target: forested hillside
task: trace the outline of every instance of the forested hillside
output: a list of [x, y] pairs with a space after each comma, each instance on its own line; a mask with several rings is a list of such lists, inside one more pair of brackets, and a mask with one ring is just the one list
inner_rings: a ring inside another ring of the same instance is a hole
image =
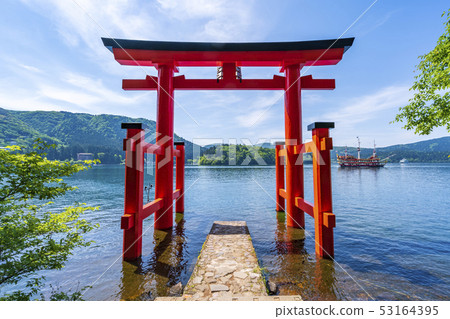
[[[64, 160], [77, 159], [77, 153], [91, 153], [103, 163], [120, 163], [124, 157], [122, 140], [125, 136], [125, 130], [121, 129], [121, 122], [141, 122], [148, 128], [149, 134], [155, 133], [156, 122], [142, 118], [133, 118], [122, 116], [104, 114], [100, 115], [94, 115], [82, 113], [59, 112], [53, 111], [13, 111], [0, 108], [0, 146], [15, 144], [29, 147], [36, 138], [40, 138], [49, 143], [53, 143], [57, 145], [56, 149], [49, 150], [48, 155], [49, 159], [59, 159]], [[184, 141], [186, 146], [186, 160], [193, 160], [193, 144], [176, 135], [174, 141]]]
[[[98, 115], [79, 113], [48, 111], [13, 111], [0, 108], [0, 146], [15, 144], [29, 147], [36, 138], [40, 138], [47, 142], [56, 144], [57, 148], [49, 151], [49, 158], [65, 160], [77, 159], [77, 153], [92, 153], [105, 164], [112, 163], [120, 163], [124, 158], [124, 153], [122, 149], [122, 140], [125, 136], [125, 130], [121, 130], [121, 122], [142, 122], [148, 129], [148, 136], [155, 132], [156, 122], [146, 119], [104, 114]], [[272, 166], [275, 162], [275, 151], [271, 145], [264, 144], [263, 147], [238, 145], [230, 149], [230, 145], [214, 145], [203, 149], [176, 135], [174, 141], [184, 141], [186, 145], [186, 162], [207, 165], [259, 165], [265, 164]], [[377, 149], [378, 156], [382, 158], [389, 157], [390, 162], [397, 162], [404, 158], [411, 162], [449, 162], [450, 148], [450, 136], [415, 143], [389, 146]], [[336, 160], [336, 152], [343, 154], [345, 147], [336, 146], [332, 152], [332, 160]], [[361, 150], [361, 157], [369, 157], [372, 153], [372, 149], [366, 148]], [[350, 154], [356, 155], [356, 148], [347, 148]], [[203, 155], [199, 158], [193, 159], [194, 153]], [[306, 161], [311, 158], [307, 154]]]

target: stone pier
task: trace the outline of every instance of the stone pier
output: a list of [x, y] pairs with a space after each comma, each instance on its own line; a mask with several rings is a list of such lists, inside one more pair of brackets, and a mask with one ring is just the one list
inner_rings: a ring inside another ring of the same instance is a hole
[[301, 296], [267, 296], [266, 284], [261, 272], [246, 222], [242, 221], [215, 221], [203, 246], [192, 275], [184, 289], [182, 297], [160, 297], [155, 300], [301, 300]]

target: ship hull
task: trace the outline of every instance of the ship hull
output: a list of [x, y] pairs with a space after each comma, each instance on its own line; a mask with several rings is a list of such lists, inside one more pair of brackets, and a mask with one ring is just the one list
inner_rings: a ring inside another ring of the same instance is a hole
[[387, 161], [381, 160], [378, 158], [361, 159], [357, 159], [353, 157], [346, 158], [343, 156], [338, 156], [337, 160], [340, 167], [347, 168], [373, 168], [384, 167]]
[[339, 163], [340, 167], [347, 168], [353, 168], [362, 167], [373, 168], [384, 167], [386, 163], [361, 163], [349, 162], [345, 162], [343, 163]]

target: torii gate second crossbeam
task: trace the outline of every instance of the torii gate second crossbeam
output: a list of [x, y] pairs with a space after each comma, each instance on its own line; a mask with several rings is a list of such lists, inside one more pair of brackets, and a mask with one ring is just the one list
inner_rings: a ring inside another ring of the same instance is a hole
[[[327, 130], [334, 127], [333, 123], [314, 123], [310, 128], [313, 133], [313, 143], [302, 144], [301, 90], [335, 89], [335, 79], [314, 79], [310, 76], [301, 76], [301, 69], [306, 66], [335, 65], [342, 59], [343, 55], [353, 42], [354, 38], [311, 41], [259, 43], [219, 43], [143, 41], [106, 38], [102, 38], [104, 44], [114, 55], [115, 60], [123, 65], [146, 67], [156, 67], [159, 76], [148, 76], [144, 79], [123, 79], [123, 90], [157, 90], [156, 145], [148, 145], [142, 139], [142, 128], [138, 125], [124, 124], [128, 131], [126, 142], [127, 158], [133, 158], [133, 163], [143, 163], [143, 153], [148, 152], [156, 154], [155, 200], [142, 207], [142, 178], [136, 168], [127, 168], [125, 202], [125, 214], [122, 218], [122, 227], [124, 231], [124, 260], [132, 260], [142, 255], [142, 220], [154, 213], [155, 229], [165, 229], [173, 226], [173, 200], [177, 200], [176, 212], [184, 211], [184, 183], [179, 182], [184, 172], [184, 163], [177, 166], [177, 188], [173, 191], [173, 157], [177, 155], [177, 164], [180, 156], [184, 156], [184, 147], [178, 146], [175, 152], [173, 143], [174, 129], [174, 90], [285, 90], [285, 147], [277, 145], [277, 211], [286, 211], [288, 227], [305, 228], [304, 211], [313, 216], [315, 220], [316, 244], [316, 254], [320, 257], [330, 257], [334, 256], [333, 241], [333, 228], [336, 223], [331, 204], [331, 178], [329, 170], [329, 151], [333, 146]], [[296, 160], [306, 152], [313, 152], [315, 201], [313, 205], [304, 200], [303, 169], [303, 162]], [[216, 67], [220, 68], [216, 79], [186, 79], [184, 75], [174, 76], [179, 67]], [[272, 79], [243, 79], [240, 67], [279, 67], [285, 76], [274, 75]], [[280, 157], [284, 158], [285, 174]]]

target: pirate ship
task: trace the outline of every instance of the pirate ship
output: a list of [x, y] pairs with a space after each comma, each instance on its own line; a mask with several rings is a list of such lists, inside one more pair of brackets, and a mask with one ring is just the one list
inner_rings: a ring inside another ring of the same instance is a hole
[[382, 160], [377, 156], [376, 151], [376, 146], [374, 142], [373, 155], [368, 158], [361, 158], [360, 140], [358, 136], [357, 138], [358, 140], [357, 157], [348, 154], [346, 146], [344, 155], [337, 155], [337, 161], [340, 167], [382, 167], [388, 162], [388, 158]]

